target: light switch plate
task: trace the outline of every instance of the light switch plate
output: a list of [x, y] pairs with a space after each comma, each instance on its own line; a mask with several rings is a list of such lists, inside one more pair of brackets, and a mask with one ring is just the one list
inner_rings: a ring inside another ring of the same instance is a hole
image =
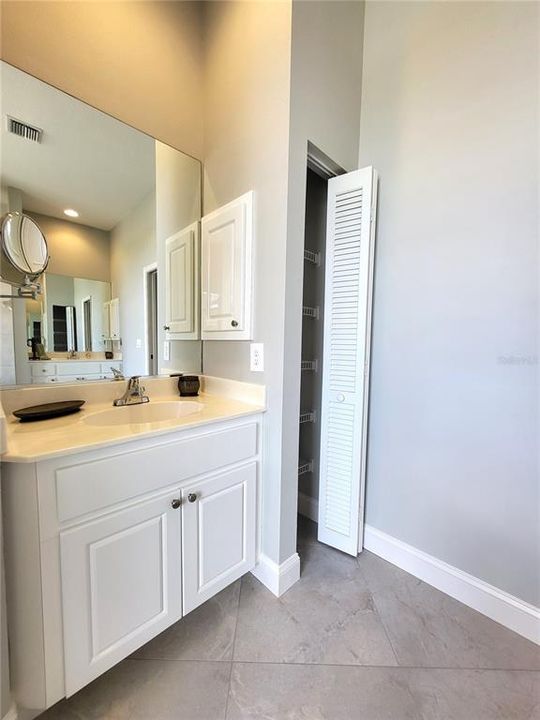
[[141, 349], [142, 347], [142, 339], [140, 338], [136, 338], [136, 349]]
[[250, 343], [250, 370], [253, 372], [264, 372], [264, 343]]
[[168, 341], [164, 341], [163, 346], [163, 357], [164, 361], [169, 361], [170, 359], [170, 342]]

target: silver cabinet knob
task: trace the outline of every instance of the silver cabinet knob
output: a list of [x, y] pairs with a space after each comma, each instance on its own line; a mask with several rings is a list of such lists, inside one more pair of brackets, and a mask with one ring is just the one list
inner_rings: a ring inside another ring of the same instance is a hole
[[231, 326], [235, 328], [238, 327], [238, 322], [236, 320], [232, 320], [231, 322]]
[[194, 503], [197, 499], [197, 494], [195, 493], [189, 493], [188, 496], [188, 500], [190, 503]]
[[174, 509], [178, 509], [181, 505], [181, 500], [177, 498], [174, 498], [171, 502], [171, 507]]

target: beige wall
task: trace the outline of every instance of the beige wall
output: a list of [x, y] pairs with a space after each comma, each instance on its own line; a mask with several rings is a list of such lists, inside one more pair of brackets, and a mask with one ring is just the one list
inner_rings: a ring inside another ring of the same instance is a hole
[[200, 13], [199, 2], [115, 2], [88, 0], [80, 2], [19, 1], [9, 0], [1, 3], [1, 53], [2, 59], [137, 128], [196, 157], [202, 157], [202, 99]]
[[228, 341], [203, 342], [204, 373], [267, 384], [268, 410], [265, 420], [263, 499], [264, 514], [262, 550], [275, 561], [279, 561], [281, 418], [283, 366], [283, 336], [285, 305], [285, 274], [290, 73], [291, 2], [209, 2], [205, 4], [206, 22], [204, 32], [206, 50], [204, 188], [204, 214], [250, 190], [255, 191], [255, 248], [254, 340], [265, 344], [265, 373], [249, 373], [249, 343]]
[[47, 271], [52, 274], [65, 275], [105, 281], [110, 281], [110, 234], [105, 231], [47, 216], [34, 213], [27, 213], [34, 218], [42, 230], [47, 240], [50, 256], [50, 260]]
[[538, 409], [538, 326], [539, 68], [538, 3], [368, 2], [366, 13], [360, 164], [374, 164], [380, 175], [371, 374], [372, 372], [367, 491], [367, 523], [529, 602], [540, 605]]

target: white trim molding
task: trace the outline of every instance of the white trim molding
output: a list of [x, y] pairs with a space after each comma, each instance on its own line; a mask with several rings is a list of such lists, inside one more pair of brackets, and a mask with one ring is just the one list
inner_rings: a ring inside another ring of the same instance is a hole
[[[535, 643], [540, 644], [540, 609], [461, 570], [369, 525], [364, 526], [364, 548], [445, 593], [455, 599]], [[300, 492], [298, 498], [298, 512], [316, 522], [318, 515], [318, 501]]]
[[486, 582], [424, 552], [373, 527], [366, 525], [364, 535], [364, 547], [368, 550], [495, 621], [534, 642], [540, 644], [540, 609], [491, 585]]
[[17, 720], [18, 718], [17, 710], [15, 705], [13, 704], [5, 715], [3, 716], [2, 720]]
[[253, 575], [275, 595], [279, 597], [282, 595], [300, 579], [300, 559], [298, 553], [294, 553], [289, 558], [279, 565], [264, 554], [260, 555], [258, 563], [252, 571]]

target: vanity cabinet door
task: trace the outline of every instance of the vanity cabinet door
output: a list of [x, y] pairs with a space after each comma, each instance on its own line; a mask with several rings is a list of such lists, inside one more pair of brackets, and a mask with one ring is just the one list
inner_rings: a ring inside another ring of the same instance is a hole
[[180, 492], [176, 491], [132, 506], [127, 509], [61, 532], [60, 537], [66, 692], [68, 697], [124, 658], [181, 617], [181, 527]]
[[204, 217], [201, 222], [202, 232], [202, 339], [210, 339], [249, 340], [252, 335], [252, 241], [253, 193], [250, 192]]
[[183, 555], [183, 601], [184, 615], [192, 610], [253, 568], [255, 564], [256, 540], [256, 500], [257, 462], [243, 466], [186, 486], [182, 493], [183, 533], [182, 551]]
[[199, 233], [199, 224], [195, 223], [166, 239], [165, 271], [165, 329], [168, 339], [199, 339], [199, 333]]

